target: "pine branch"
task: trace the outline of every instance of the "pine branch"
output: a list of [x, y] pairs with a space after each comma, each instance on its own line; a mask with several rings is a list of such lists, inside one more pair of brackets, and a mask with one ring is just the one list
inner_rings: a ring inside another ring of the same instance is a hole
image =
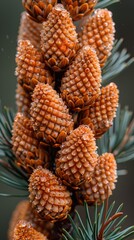
[[0, 157], [2, 156], [9, 157], [13, 159], [14, 157], [12, 151], [11, 137], [12, 135], [12, 126], [14, 119], [14, 114], [13, 110], [9, 109], [5, 107], [3, 113], [1, 109], [0, 114]]
[[119, 49], [123, 41], [123, 39], [119, 39], [121, 40], [116, 40], [111, 54], [102, 70], [102, 82], [103, 86], [106, 85], [111, 82], [112, 79], [114, 78], [124, 70], [128, 67], [134, 62], [134, 58], [130, 58], [130, 54], [129, 53], [128, 54], [126, 49], [122, 49], [121, 52]]
[[120, 2], [120, 0], [99, 0], [97, 6], [96, 4], [96, 8], [103, 8], [108, 7], [108, 6], [113, 4], [116, 3]]
[[97, 141], [98, 148], [99, 154], [101, 154], [107, 152], [111, 152], [114, 154], [118, 164], [119, 163], [120, 163], [128, 161], [134, 159], [134, 121], [132, 118], [132, 112], [127, 109], [129, 108], [125, 107], [122, 111], [119, 105], [119, 107], [117, 113], [117, 115], [115, 119], [112, 127], [106, 132], [102, 138]]
[[77, 239], [82, 240], [95, 240], [93, 239], [100, 240], [104, 239], [111, 240], [118, 240], [125, 239], [129, 236], [134, 236], [134, 226], [132, 226], [123, 230], [121, 224], [123, 223], [127, 216], [123, 216], [123, 212], [121, 211], [123, 206], [122, 203], [115, 212], [116, 213], [112, 213], [116, 202], [112, 203], [108, 208], [108, 200], [105, 205], [104, 202], [101, 207], [100, 211], [98, 211], [98, 209], [97, 205], [96, 205], [94, 210], [95, 214], [93, 222], [91, 222], [90, 215], [90, 214], [87, 203], [85, 203], [84, 208], [85, 206], [86, 220], [86, 224], [84, 225], [78, 212], [76, 211], [77, 220], [79, 225], [78, 227], [76, 223], [75, 223], [73, 219], [69, 216], [70, 221], [74, 230], [73, 236], [72, 236], [65, 230], [64, 229], [63, 239], [66, 240], [73, 240]]
[[[12, 127], [14, 119], [14, 114], [13, 110], [9, 109], [5, 107], [3, 111], [0, 112], [0, 182], [4, 183], [12, 187], [20, 190], [27, 191], [28, 187], [28, 181], [27, 183], [28, 178], [27, 174], [16, 165], [15, 161], [15, 157], [12, 151], [12, 145], [11, 141], [12, 133]], [[0, 193], [0, 196], [11, 196], [10, 194]], [[27, 195], [27, 193], [26, 193], [22, 196]], [[18, 195], [20, 194], [16, 195], [14, 196], [20, 196]]]

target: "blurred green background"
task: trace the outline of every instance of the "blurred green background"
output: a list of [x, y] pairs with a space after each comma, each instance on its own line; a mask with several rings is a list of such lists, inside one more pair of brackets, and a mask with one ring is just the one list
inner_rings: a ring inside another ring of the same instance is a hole
[[[15, 108], [15, 96], [16, 79], [14, 75], [15, 65], [16, 44], [16, 40], [19, 23], [20, 14], [23, 9], [21, 5], [21, 1], [17, 0], [1, 0], [0, 5], [0, 97], [2, 104], [10, 107]], [[116, 23], [116, 38], [124, 38], [123, 46], [127, 48], [133, 57], [134, 55], [134, 0], [121, 0], [121, 2], [112, 6], [113, 16], [114, 20]], [[134, 200], [134, 161], [130, 162], [122, 165], [119, 167], [128, 169], [128, 175], [119, 178], [118, 180], [117, 187], [112, 198], [116, 201], [116, 205], [117, 205], [123, 202], [124, 204], [124, 213], [128, 214], [128, 218], [126, 222], [126, 226], [134, 224], [134, 210], [133, 206]], [[134, 111], [134, 63], [118, 77], [114, 81], [118, 84], [120, 91], [120, 101], [122, 106], [129, 105], [130, 109]], [[7, 235], [8, 225], [11, 214], [17, 203], [21, 199], [13, 198], [0, 198], [0, 240], [7, 240]], [[7, 186], [0, 184], [0, 192], [10, 192], [15, 193], [14, 189], [7, 188]]]

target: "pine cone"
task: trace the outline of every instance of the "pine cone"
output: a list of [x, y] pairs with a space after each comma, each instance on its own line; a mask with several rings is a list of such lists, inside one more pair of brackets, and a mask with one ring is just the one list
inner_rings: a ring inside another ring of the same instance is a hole
[[36, 132], [38, 138], [40, 138], [53, 145], [57, 144], [55, 143], [60, 143], [65, 140], [66, 135], [73, 129], [73, 121], [71, 115], [69, 115], [68, 110], [66, 106], [63, 101], [56, 92], [57, 91], [53, 90], [51, 86], [47, 84], [43, 84], [39, 83], [35, 88], [32, 98], [33, 100], [30, 111], [32, 123], [33, 123], [33, 127]]
[[92, 46], [95, 49], [100, 62], [101, 67], [103, 67], [104, 66], [107, 59], [111, 53], [112, 47], [113, 49], [114, 37], [115, 30], [114, 25], [115, 25], [112, 18], [112, 13], [106, 9], [99, 9], [95, 11], [94, 15], [89, 18], [86, 25], [83, 27], [83, 31], [81, 32], [79, 36], [80, 46], [81, 47], [88, 45]]
[[97, 57], [95, 50], [88, 46], [83, 48], [82, 48], [80, 52], [78, 54], [75, 59], [69, 67], [69, 68], [66, 72], [64, 77], [62, 79], [61, 84], [61, 88], [62, 98], [64, 99], [71, 110], [79, 111], [87, 105], [91, 105], [98, 96], [100, 94], [101, 76], [101, 71], [98, 58]]
[[48, 14], [52, 11], [53, 6], [57, 3], [57, 0], [22, 0], [22, 3], [25, 9], [29, 14], [29, 17], [33, 20], [40, 23], [44, 22], [47, 18]]
[[117, 174], [116, 169], [117, 168], [115, 159], [113, 154], [109, 153], [106, 153], [99, 157], [98, 162], [95, 168], [94, 172], [92, 176], [92, 180], [89, 182], [85, 182], [79, 187], [81, 188], [79, 192], [78, 190], [77, 196], [79, 203], [82, 203], [85, 199], [89, 205], [94, 203], [98, 203], [99, 204], [109, 197], [112, 193], [112, 190], [115, 189], [115, 183], [117, 178]]
[[69, 185], [72, 187], [76, 187], [86, 180], [89, 181], [96, 165], [98, 156], [96, 152], [96, 148], [97, 149], [94, 136], [90, 128], [86, 126], [82, 125], [77, 128], [77, 129], [73, 130], [69, 136], [67, 137], [65, 142], [61, 145], [61, 149], [59, 152], [59, 156], [56, 160], [56, 174], [62, 179], [63, 179], [64, 184]]
[[43, 143], [41, 143], [36, 139], [32, 126], [31, 120], [21, 114], [22, 113], [17, 113], [17, 114], [14, 121], [12, 133], [12, 145], [13, 145], [12, 149], [17, 159], [17, 164], [26, 170], [26, 171], [31, 173], [35, 167], [42, 165], [44, 166], [48, 166], [48, 155], [44, 148], [44, 147]]
[[76, 21], [80, 19], [86, 15], [91, 14], [94, 8], [97, 3], [97, 0], [86, 0], [82, 1], [74, 0], [61, 0], [61, 1], [64, 6], [69, 12], [73, 20]]
[[105, 87], [104, 86], [101, 90], [101, 94], [96, 100], [94, 104], [86, 110], [81, 112], [80, 115], [80, 124], [85, 124], [89, 125], [94, 132], [96, 138], [99, 138], [103, 134], [112, 126], [114, 117], [116, 116], [116, 112], [118, 105], [119, 95], [118, 97], [119, 93], [117, 86], [115, 85], [117, 84], [111, 83]]
[[30, 179], [29, 190], [30, 194], [29, 197], [32, 204], [33, 209], [39, 214], [39, 216], [46, 220], [54, 222], [56, 221], [66, 219], [67, 215], [71, 209], [72, 201], [70, 195], [65, 186], [61, 185], [56, 176], [48, 170], [40, 167], [37, 169], [31, 174]]
[[31, 225], [36, 231], [40, 232], [46, 236], [49, 237], [50, 234], [52, 229], [54, 226], [54, 224], [50, 222], [45, 221], [39, 218], [33, 211], [31, 207], [31, 205], [28, 200], [23, 200], [18, 204], [13, 213], [10, 221], [9, 228], [8, 232], [9, 240], [12, 240], [13, 234], [14, 229], [16, 224], [21, 220], [28, 221]]
[[18, 41], [21, 40], [29, 40], [34, 47], [39, 48], [40, 48], [40, 34], [42, 27], [42, 25], [33, 21], [34, 20], [31, 20], [26, 12], [23, 12], [21, 15], [20, 27], [19, 28]]
[[25, 221], [19, 221], [16, 225], [16, 227], [15, 227], [12, 240], [47, 240], [47, 237], [42, 234], [34, 229], [29, 222]]
[[16, 72], [15, 71], [17, 78], [18, 76], [18, 82], [26, 91], [30, 91], [32, 92], [37, 83], [40, 82], [52, 84], [53, 79], [49, 71], [50, 70], [47, 70], [44, 62], [43, 61], [43, 57], [41, 53], [27, 40], [20, 40], [16, 57], [16, 61], [17, 65]]
[[53, 69], [55, 71], [60, 71], [68, 66], [73, 57], [75, 56], [77, 48], [78, 41], [77, 39], [77, 35], [75, 30], [75, 26], [74, 26], [71, 18], [70, 17], [68, 12], [64, 9], [63, 5], [59, 4], [53, 8], [51, 13], [49, 14], [48, 19], [47, 21], [43, 23], [43, 28], [41, 34], [41, 48], [44, 54], [44, 58], [47, 65]]
[[18, 112], [20, 112], [24, 114], [25, 116], [29, 116], [29, 111], [31, 103], [31, 98], [30, 94], [29, 94], [26, 92], [25, 91], [21, 86], [22, 85], [17, 84], [16, 95], [16, 103]]

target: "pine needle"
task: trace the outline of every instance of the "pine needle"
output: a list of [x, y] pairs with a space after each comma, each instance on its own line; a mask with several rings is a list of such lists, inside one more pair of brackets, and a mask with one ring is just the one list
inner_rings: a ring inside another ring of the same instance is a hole
[[[64, 234], [63, 235], [63, 239], [68, 240], [77, 240], [75, 239], [82, 240], [100, 240], [104, 239], [111, 240], [119, 240], [124, 239], [129, 236], [134, 236], [134, 226], [132, 226], [123, 230], [121, 230], [121, 224], [123, 223], [127, 216], [123, 216], [123, 212], [121, 212], [122, 207], [123, 205], [121, 204], [114, 213], [112, 213], [115, 205], [115, 201], [108, 207], [104, 208], [104, 203], [103, 203], [99, 212], [98, 213], [98, 208], [96, 204], [94, 211], [95, 213], [93, 222], [91, 224], [90, 215], [90, 207], [89, 209], [87, 203], [84, 203], [84, 205], [86, 216], [86, 222], [88, 219], [88, 224], [84, 225], [80, 216], [78, 212], [76, 212], [77, 218], [78, 223], [73, 222], [75, 221], [70, 217], [69, 218], [71, 221], [74, 232], [75, 238], [71, 235], [65, 230], [63, 230]], [[80, 226], [78, 228], [77, 224]]]
[[113, 4], [116, 3], [120, 2], [120, 0], [99, 0], [96, 6], [96, 8], [104, 8], [108, 7], [108, 6]]
[[[117, 115], [113, 123], [113, 125], [103, 136], [103, 137], [98, 140], [97, 139], [98, 150], [100, 155], [106, 152], [110, 152], [114, 154], [117, 162], [118, 163], [127, 162], [125, 161], [133, 160], [134, 158], [134, 121], [132, 117], [132, 112], [128, 110], [128, 106], [123, 109], [122, 110], [120, 106], [118, 108]], [[109, 144], [105, 144], [108, 143], [109, 141]]]
[[126, 49], [123, 49], [120, 51], [121, 44], [122, 46], [123, 39], [119, 39], [121, 40], [116, 40], [111, 54], [102, 70], [102, 85], [104, 86], [111, 82], [112, 79], [114, 78], [124, 70], [128, 67], [134, 62], [134, 58], [131, 58], [129, 52], [128, 54]]

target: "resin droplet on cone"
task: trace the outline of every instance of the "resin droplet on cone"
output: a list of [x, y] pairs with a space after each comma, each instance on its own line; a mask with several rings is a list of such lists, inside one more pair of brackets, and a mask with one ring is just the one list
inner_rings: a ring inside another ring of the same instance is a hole
[[26, 12], [23, 12], [21, 15], [20, 25], [19, 30], [18, 37], [18, 41], [21, 40], [29, 40], [34, 47], [36, 48], [40, 48], [40, 34], [42, 27], [42, 25], [33, 21], [34, 20], [31, 20]]
[[57, 2], [56, 0], [50, 0], [52, 1], [46, 0], [22, 0], [22, 3], [25, 9], [29, 14], [29, 16], [32, 20], [40, 23], [44, 22], [47, 18], [48, 14], [51, 12], [53, 7]]
[[61, 150], [59, 151], [59, 155], [57, 159], [56, 160], [56, 173], [63, 181], [66, 185], [70, 185], [71, 187], [75, 187], [81, 184], [85, 180], [89, 181], [96, 165], [97, 163], [98, 156], [96, 152], [97, 147], [96, 146], [95, 139], [91, 129], [87, 126], [81, 125], [76, 129], [72, 131], [70, 135], [66, 138], [66, 140], [61, 146]]
[[48, 155], [44, 148], [43, 150], [44, 152], [42, 155], [42, 150], [41, 145], [37, 139], [36, 138], [32, 127], [32, 123], [30, 119], [24, 116], [20, 113], [17, 113], [17, 114], [14, 121], [12, 133], [12, 150], [16, 157], [17, 164], [23, 168], [28, 172], [32, 172], [34, 168], [41, 165], [45, 166], [48, 165]]
[[96, 138], [99, 138], [103, 134], [112, 126], [114, 117], [116, 116], [116, 111], [118, 106], [119, 96], [119, 91], [116, 85], [117, 84], [111, 83], [105, 87], [104, 86], [101, 90], [101, 94], [96, 100], [94, 104], [86, 110], [81, 112], [80, 115], [81, 121], [80, 119], [80, 124], [86, 124], [90, 126], [94, 132]]
[[68, 66], [70, 62], [74, 57], [75, 56], [78, 45], [77, 34], [75, 30], [76, 29], [74, 25], [73, 24], [72, 20], [69, 15], [69, 14], [64, 8], [62, 4], [57, 4], [52, 10], [52, 11], [49, 15], [47, 21], [43, 23], [43, 28], [41, 34], [41, 48], [44, 54], [44, 58], [47, 65], [55, 71], [59, 71], [63, 70]]
[[98, 58], [96, 54], [95, 50], [88, 46], [84, 47], [83, 47], [77, 55], [75, 59], [69, 67], [61, 81], [61, 94], [63, 99], [64, 99], [71, 110], [80, 111], [84, 106], [91, 105], [98, 96], [100, 94], [101, 78], [101, 71]]
[[25, 116], [29, 116], [29, 111], [31, 103], [31, 98], [30, 94], [29, 94], [22, 88], [20, 84], [17, 84], [16, 95], [16, 103], [18, 112], [20, 112], [24, 114]]
[[52, 229], [54, 225], [53, 223], [45, 221], [41, 219], [34, 213], [30, 203], [28, 200], [24, 200], [20, 202], [19, 203], [16, 207], [12, 215], [9, 226], [8, 234], [9, 240], [12, 240], [13, 234], [14, 229], [18, 221], [19, 222], [21, 220], [29, 222], [33, 228], [37, 231], [42, 233], [43, 234], [48, 237], [51, 232]]
[[18, 46], [17, 52], [16, 59], [17, 66], [15, 74], [16, 74], [18, 81], [18, 83], [27, 91], [31, 91], [31, 93], [38, 82], [53, 84], [53, 79], [48, 69], [46, 69], [46, 66], [43, 60], [43, 56], [40, 51], [39, 51], [32, 45], [30, 41], [26, 40], [20, 40]]
[[117, 166], [116, 161], [113, 154], [109, 153], [106, 153], [99, 157], [98, 162], [93, 173], [92, 178], [90, 182], [84, 182], [80, 187], [80, 191], [78, 191], [77, 196], [78, 202], [82, 201], [80, 202], [82, 203], [85, 199], [89, 205], [94, 203], [98, 203], [99, 204], [109, 197], [112, 193], [112, 192], [115, 188], [115, 183], [117, 180], [117, 172], [116, 170]]
[[40, 167], [41, 168], [36, 169], [31, 175], [29, 181], [29, 190], [30, 194], [29, 196], [32, 206], [42, 219], [54, 222], [56, 221], [65, 219], [71, 209], [72, 202], [69, 191], [67, 191], [66, 187], [62, 185], [61, 184], [58, 180], [57, 177], [48, 170]]
[[25, 221], [19, 221], [16, 225], [16, 227], [15, 227], [12, 240], [47, 240], [47, 237], [42, 234], [34, 229], [29, 222]]
[[99, 9], [95, 11], [94, 15], [88, 18], [87, 22], [84, 26], [82, 31], [79, 36], [80, 46], [80, 47], [87, 46], [87, 45], [91, 46], [95, 49], [100, 62], [100, 66], [102, 67], [104, 66], [107, 59], [111, 53], [112, 47], [113, 49], [114, 40], [114, 36], [115, 30], [114, 25], [115, 25], [112, 18], [112, 12], [111, 12], [106, 9]]
[[66, 135], [73, 129], [73, 121], [71, 115], [69, 115], [69, 112], [66, 106], [63, 101], [59, 96], [56, 91], [52, 89], [52, 87], [47, 84], [43, 84], [39, 83], [35, 88], [32, 98], [33, 102], [32, 102], [30, 111], [32, 123], [33, 123], [33, 127], [38, 137], [43, 139], [47, 142], [53, 145], [57, 143], [60, 143], [65, 140]]
[[83, 1], [73, 0], [62, 0], [62, 3], [64, 6], [69, 12], [73, 20], [76, 21], [80, 19], [86, 15], [91, 14], [94, 8], [97, 3], [97, 0], [87, 0]]

